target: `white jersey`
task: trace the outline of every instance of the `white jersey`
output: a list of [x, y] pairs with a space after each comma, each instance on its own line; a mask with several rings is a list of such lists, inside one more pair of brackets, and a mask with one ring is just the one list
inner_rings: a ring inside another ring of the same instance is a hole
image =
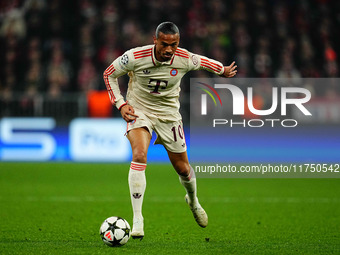
[[119, 109], [126, 104], [124, 99], [120, 92], [117, 78], [128, 73], [130, 79], [126, 98], [129, 104], [147, 113], [151, 113], [164, 120], [176, 121], [182, 118], [179, 113], [179, 105], [180, 84], [182, 77], [188, 72], [192, 70], [199, 70], [204, 69], [219, 75], [223, 74], [224, 70], [224, 66], [219, 62], [200, 55], [196, 55], [182, 48], [178, 48], [170, 60], [166, 62], [160, 62], [155, 59], [155, 45], [147, 45], [147, 46], [135, 48], [127, 51], [121, 56], [114, 60], [110, 66], [104, 71], [104, 79], [109, 95], [111, 102]]

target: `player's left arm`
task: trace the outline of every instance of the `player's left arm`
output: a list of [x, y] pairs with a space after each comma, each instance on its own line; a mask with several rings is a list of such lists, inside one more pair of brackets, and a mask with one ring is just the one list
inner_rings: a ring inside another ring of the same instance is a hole
[[231, 78], [232, 77], [236, 75], [237, 71], [237, 65], [235, 65], [235, 61], [230, 64], [231, 65], [225, 66], [220, 62], [216, 60], [203, 56], [190, 53], [189, 52], [189, 56], [188, 65], [189, 71], [192, 70], [205, 70], [214, 73], [223, 77]]
[[234, 61], [228, 66], [224, 66], [224, 69], [222, 74], [220, 75], [224, 77], [230, 78], [235, 76], [237, 72], [237, 65], [235, 65], [235, 61]]

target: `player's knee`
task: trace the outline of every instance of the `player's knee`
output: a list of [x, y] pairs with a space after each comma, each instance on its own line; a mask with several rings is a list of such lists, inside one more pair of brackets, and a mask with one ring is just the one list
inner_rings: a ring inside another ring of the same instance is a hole
[[179, 162], [174, 166], [178, 174], [185, 177], [189, 175], [190, 173], [190, 164], [186, 162]]
[[133, 157], [132, 161], [139, 163], [147, 163], [147, 153], [141, 150], [139, 150], [141, 151], [137, 150], [133, 152]]

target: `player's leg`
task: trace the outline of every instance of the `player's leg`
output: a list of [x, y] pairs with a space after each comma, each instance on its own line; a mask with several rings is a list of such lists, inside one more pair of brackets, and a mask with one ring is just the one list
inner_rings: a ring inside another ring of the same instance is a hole
[[142, 128], [137, 128], [133, 129], [128, 132], [127, 137], [130, 142], [132, 151], [132, 161], [139, 163], [143, 163], [146, 164], [147, 162], [147, 153], [148, 149], [151, 139], [151, 135], [147, 128], [145, 127], [140, 127]]
[[180, 181], [187, 193], [185, 197], [186, 202], [188, 203], [196, 221], [201, 227], [206, 227], [208, 223], [208, 217], [205, 211], [199, 203], [197, 196], [197, 190], [196, 179], [195, 174], [193, 169], [190, 165], [188, 159], [186, 150], [185, 152], [177, 153], [167, 150], [169, 158], [172, 164], [179, 176]]
[[131, 200], [133, 211], [133, 226], [131, 234], [133, 238], [142, 238], [144, 235], [144, 228], [142, 212], [143, 197], [145, 192], [146, 184], [145, 172], [147, 160], [147, 153], [151, 138], [151, 134], [149, 132], [146, 128], [141, 127], [133, 129], [128, 132], [127, 137], [130, 142], [132, 150], [132, 160], [129, 172], [128, 180], [129, 184]]
[[192, 168], [189, 163], [186, 151], [181, 153], [177, 153], [171, 152], [168, 149], [168, 155], [171, 162], [174, 168], [178, 174], [179, 176], [180, 181], [186, 190], [189, 197], [191, 201], [195, 201], [197, 199], [196, 194], [196, 181], [195, 174]]
[[165, 122], [159, 121], [154, 125], [154, 129], [157, 134], [157, 139], [154, 144], [162, 144], [166, 149], [168, 153], [169, 158], [172, 164], [179, 176], [180, 181], [188, 194], [184, 197], [188, 203], [197, 223], [202, 227], [206, 227], [208, 223], [208, 217], [206, 213], [199, 203], [197, 197], [196, 178], [193, 170], [189, 163], [187, 154], [186, 149], [186, 145], [185, 138], [183, 130], [183, 124], [181, 120], [173, 122]]

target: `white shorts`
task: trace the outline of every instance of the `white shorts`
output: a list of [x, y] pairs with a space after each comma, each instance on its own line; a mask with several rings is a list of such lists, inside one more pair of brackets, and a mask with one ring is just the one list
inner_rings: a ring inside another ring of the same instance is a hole
[[176, 153], [180, 153], [185, 152], [187, 148], [183, 129], [183, 125], [182, 120], [174, 121], [163, 121], [159, 119], [155, 115], [151, 114], [145, 114], [141, 111], [135, 108], [135, 114], [139, 116], [137, 119], [131, 122], [127, 123], [127, 132], [133, 129], [137, 128], [146, 127], [152, 136], [153, 130], [157, 134], [157, 138], [154, 144], [162, 144], [168, 151]]

